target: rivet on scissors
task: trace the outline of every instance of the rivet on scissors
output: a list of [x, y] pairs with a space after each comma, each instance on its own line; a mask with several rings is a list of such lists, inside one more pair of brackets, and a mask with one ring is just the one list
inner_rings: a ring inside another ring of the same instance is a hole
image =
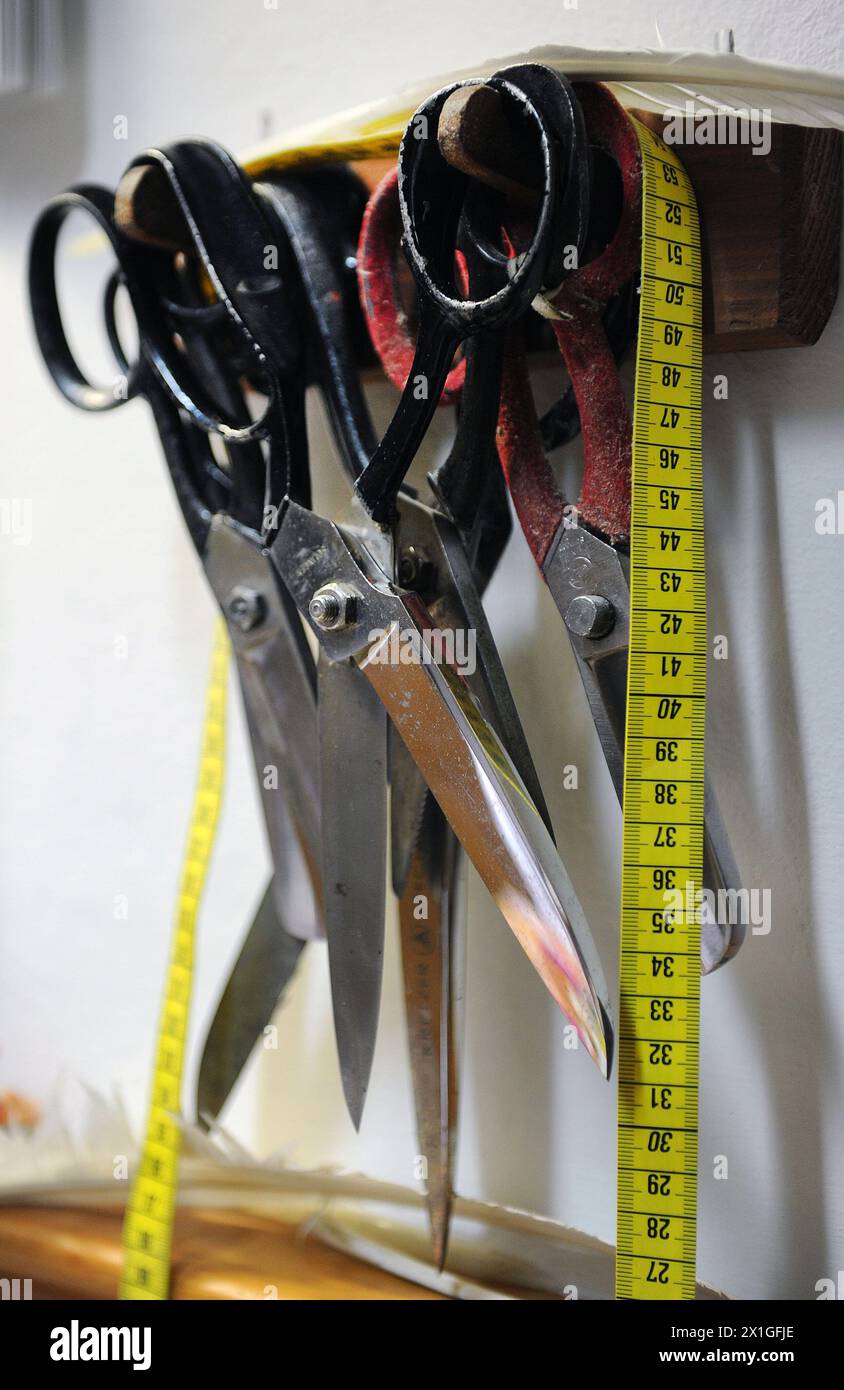
[[238, 585], [233, 588], [227, 604], [227, 613], [231, 620], [241, 631], [246, 632], [250, 631], [262, 621], [266, 612], [266, 605], [263, 596], [257, 591], [245, 586]]
[[409, 545], [401, 552], [397, 572], [398, 582], [402, 587], [422, 591], [428, 588], [434, 577], [434, 568], [430, 559], [425, 551], [414, 545]]
[[579, 595], [571, 600], [565, 615], [565, 622], [570, 632], [579, 636], [598, 638], [606, 635], [613, 627], [615, 620], [615, 611], [612, 604], [602, 596], [588, 595]]

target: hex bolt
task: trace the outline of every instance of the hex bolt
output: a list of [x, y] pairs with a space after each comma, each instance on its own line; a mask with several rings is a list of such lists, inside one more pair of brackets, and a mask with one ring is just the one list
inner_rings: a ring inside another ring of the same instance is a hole
[[264, 619], [266, 612], [266, 604], [262, 595], [257, 591], [246, 586], [237, 585], [233, 588], [227, 604], [227, 613], [233, 623], [243, 632], [247, 632], [253, 629]]
[[601, 596], [591, 595], [578, 595], [571, 600], [565, 615], [565, 622], [568, 629], [575, 635], [596, 639], [604, 636], [611, 631], [615, 621], [615, 611], [611, 602]]
[[343, 629], [353, 624], [356, 620], [357, 594], [350, 586], [335, 581], [318, 588], [309, 602], [309, 612], [312, 619], [320, 629], [331, 631]]

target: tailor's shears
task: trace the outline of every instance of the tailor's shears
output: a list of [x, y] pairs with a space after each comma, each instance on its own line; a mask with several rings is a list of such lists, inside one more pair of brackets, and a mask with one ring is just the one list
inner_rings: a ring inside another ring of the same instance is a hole
[[[456, 1113], [455, 976], [459, 974], [459, 922], [456, 910], [457, 846], [406, 746], [391, 723], [389, 749], [392, 864], [393, 888], [398, 897], [409, 1042], [421, 1152], [426, 1160], [428, 1193], [437, 1262], [444, 1258], [450, 1199]], [[487, 479], [498, 484], [495, 505], [473, 498], [474, 516], [461, 533], [441, 510], [423, 504], [405, 491], [397, 497], [394, 567], [405, 583], [415, 583], [442, 629], [474, 633], [477, 663], [469, 678], [470, 686], [512, 755], [533, 796], [546, 815], [538, 780], [480, 601], [480, 594], [508, 536], [510, 521], [499, 471], [485, 470]], [[336, 270], [332, 272], [329, 248], [336, 235], [325, 201], [336, 174], [275, 178], [255, 187], [269, 214], [274, 212], [294, 248], [315, 330], [316, 377], [323, 392], [349, 479], [359, 477], [376, 448], [350, 347], [352, 325], [361, 321], [359, 313], [344, 322]], [[460, 466], [473, 448], [483, 462], [484, 432], [493, 440], [497, 407], [497, 379], [490, 379], [472, 354], [460, 424], [448, 461], [441, 469], [440, 503], [456, 500], [463, 473]], [[327, 849], [347, 836], [348, 811], [342, 798], [323, 798], [323, 825]], [[350, 1009], [349, 1027], [367, 1028], [367, 1013]], [[339, 668], [353, 691], [361, 682], [351, 668]], [[370, 525], [360, 506], [352, 511], [358, 527]]]
[[[601, 318], [610, 299], [635, 277], [639, 270], [641, 211], [641, 157], [635, 129], [620, 104], [599, 84], [576, 85], [591, 142], [615, 160], [622, 182], [622, 208], [615, 231], [602, 251], [573, 274], [546, 303], [576, 399], [583, 433], [584, 469], [575, 518], [556, 486], [542, 448], [523, 358], [513, 352], [505, 369], [500, 455], [514, 505], [534, 556], [565, 623], [619, 802], [623, 796], [625, 715], [629, 640], [629, 554], [632, 424], [612, 350]], [[703, 883], [721, 901], [720, 890], [741, 888], [739, 874], [715, 795], [706, 779]], [[701, 967], [707, 974], [737, 953], [744, 935], [704, 907], [701, 926]]]
[[[186, 525], [227, 624], [241, 685], [275, 876], [259, 907], [254, 930], [263, 942], [264, 962], [278, 996], [293, 974], [304, 942], [323, 935], [321, 883], [318, 870], [320, 845], [314, 665], [299, 618], [268, 559], [260, 538], [265, 495], [265, 463], [259, 442], [262, 426], [249, 421], [237, 385], [217, 354], [209, 351], [204, 335], [220, 318], [190, 302], [196, 297], [176, 273], [172, 256], [131, 242], [115, 227], [113, 195], [103, 188], [85, 185], [58, 196], [46, 206], [34, 228], [29, 259], [29, 288], [36, 337], [51, 375], [65, 397], [83, 410], [104, 411], [143, 395], [151, 407], [169, 471]], [[55, 259], [60, 228], [74, 210], [88, 214], [107, 237], [117, 258], [117, 271], [109, 281], [103, 306], [108, 337], [114, 352], [120, 389], [96, 386], [85, 377], [70, 348], [57, 297]], [[127, 285], [139, 328], [141, 354], [133, 364], [127, 361], [116, 330], [114, 304], [118, 282]], [[244, 1063], [256, 1039], [240, 1027], [236, 998], [230, 997], [223, 1010], [229, 1057]], [[226, 421], [228, 470], [216, 464], [205, 429], [192, 422], [207, 413]], [[199, 402], [193, 400], [194, 379], [188, 356], [171, 349], [164, 324], [169, 313], [203, 378]], [[208, 1076], [206, 1097], [213, 1105], [220, 1078]], [[156, 286], [163, 300], [148, 318]], [[294, 354], [297, 340], [291, 324], [287, 352]]]
[[[510, 335], [503, 373], [497, 449], [514, 506], [532, 553], [564, 619], [614, 786], [621, 801], [629, 621], [628, 538], [630, 518], [631, 420], [616, 365], [622, 333], [611, 347], [604, 322], [609, 303], [624, 303], [624, 293], [638, 272], [641, 211], [641, 177], [638, 141], [629, 119], [604, 87], [582, 83], [574, 88], [583, 111], [590, 143], [614, 162], [621, 178], [622, 196], [617, 223], [597, 254], [576, 269], [552, 295], [539, 297], [535, 305], [550, 319], [569, 373], [584, 440], [584, 474], [577, 508], [569, 506], [559, 490], [544, 451], [518, 331]], [[379, 332], [373, 337], [385, 367], [397, 360], [395, 342], [403, 335], [403, 320], [397, 297], [365, 246], [360, 267], [364, 305], [373, 278], [379, 281]], [[738, 888], [740, 879], [712, 789], [707, 784], [704, 881], [709, 889]], [[742, 939], [727, 923], [719, 923], [704, 909], [701, 956], [705, 974], [735, 953]], [[572, 435], [570, 403], [549, 422], [548, 434], [554, 444]], [[395, 254], [385, 239], [377, 254], [383, 258]]]
[[[608, 1069], [611, 1040], [606, 987], [589, 930], [573, 888], [521, 775], [465, 681], [434, 653], [432, 637], [437, 625], [421, 594], [397, 584], [394, 543], [401, 530], [399, 488], [436, 405], [457, 339], [500, 326], [525, 309], [544, 282], [550, 248], [571, 188], [561, 177], [554, 135], [525, 88], [557, 79], [543, 70], [519, 69], [511, 83], [506, 75], [491, 80], [510, 111], [533, 124], [542, 156], [545, 190], [534, 239], [511, 276], [496, 236], [487, 238], [477, 227], [491, 227], [495, 213], [481, 198], [471, 208], [475, 239], [499, 278], [492, 293], [464, 304], [451, 289], [457, 230], [469, 192], [469, 180], [446, 167], [434, 139], [415, 139], [420, 117], [433, 129], [451, 87], [427, 101], [411, 123], [398, 156], [403, 223], [429, 291], [416, 358], [417, 374], [428, 383], [427, 397], [416, 395], [410, 382], [381, 444], [359, 478], [355, 489], [366, 510], [357, 524], [340, 526], [291, 500], [286, 504], [271, 555], [329, 661], [350, 666], [375, 690], [452, 827], [550, 991], [574, 1023], [585, 1046], [604, 1072]], [[406, 637], [417, 658], [402, 665], [390, 658], [394, 636]], [[376, 518], [397, 526], [395, 533], [372, 526]], [[567, 90], [560, 84], [558, 108], [568, 104]], [[444, 514], [435, 527], [449, 524]]]

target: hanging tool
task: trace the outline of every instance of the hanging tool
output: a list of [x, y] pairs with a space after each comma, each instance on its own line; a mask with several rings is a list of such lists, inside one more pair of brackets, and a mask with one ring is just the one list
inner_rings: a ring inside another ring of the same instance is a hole
[[[379, 694], [433, 793], [548, 987], [575, 1023], [585, 1046], [604, 1071], [608, 1063], [609, 1026], [605, 991], [584, 917], [552, 842], [510, 758], [455, 670], [435, 659], [428, 637], [435, 625], [420, 596], [395, 586], [391, 533], [377, 533], [362, 515], [360, 527], [339, 527], [303, 507], [289, 503], [271, 555], [330, 660], [352, 663]], [[491, 241], [484, 244], [501, 265], [501, 287], [492, 295], [466, 305], [448, 294], [457, 228], [467, 190], [465, 178], [446, 175], [444, 194], [438, 181], [445, 166], [434, 141], [416, 140], [410, 132], [403, 145], [399, 161], [414, 208], [404, 207], [412, 237], [436, 241], [438, 263], [419, 257], [440, 279], [428, 278], [432, 288], [427, 310], [428, 344], [417, 346], [418, 374], [427, 381], [429, 398], [416, 408], [407, 389], [381, 444], [359, 478], [356, 491], [375, 517], [397, 520], [399, 488], [444, 384], [455, 340], [521, 312], [542, 284], [558, 195], [556, 163], [548, 130], [524, 91], [501, 78], [498, 89], [519, 115], [533, 122], [547, 170], [547, 196], [538, 217], [536, 241], [511, 279], [505, 261]], [[399, 669], [388, 659], [392, 631], [407, 635], [421, 658]], [[435, 184], [441, 191], [442, 224], [433, 216], [423, 230], [418, 220]], [[432, 98], [417, 115], [432, 120], [451, 89]], [[445, 329], [438, 322], [444, 304], [450, 317]]]
[[[571, 377], [572, 394], [584, 436], [584, 475], [576, 508], [561, 494], [544, 451], [527, 373], [519, 323], [510, 334], [504, 365], [497, 447], [519, 522], [564, 620], [617, 795], [622, 798], [625, 701], [629, 639], [629, 547], [631, 420], [615, 362], [619, 349], [610, 348], [602, 321], [608, 304], [622, 302], [638, 267], [641, 214], [641, 176], [637, 137], [627, 116], [605, 89], [589, 83], [574, 87], [586, 115], [589, 139], [595, 150], [609, 156], [620, 172], [622, 191], [620, 218], [598, 253], [572, 271], [555, 294], [538, 299], [542, 313], [550, 319]], [[392, 374], [408, 350], [409, 333], [395, 283], [384, 273], [397, 249], [385, 238], [363, 247], [359, 270], [365, 308], [369, 283], [378, 282], [378, 331], [372, 337], [386, 370]], [[713, 893], [740, 887], [740, 878], [713, 791], [706, 785], [705, 884]], [[705, 907], [701, 943], [701, 967], [706, 974], [731, 957], [740, 946], [743, 933]], [[378, 219], [389, 226], [395, 193], [388, 179], [375, 195], [383, 205]], [[568, 396], [547, 427], [557, 437], [574, 412]], [[496, 127], [486, 133], [489, 165], [500, 143]], [[456, 134], [451, 130], [444, 148], [453, 155]], [[475, 132], [474, 159], [481, 148]]]
[[[157, 353], [144, 339], [143, 305], [152, 293], [138, 294], [141, 255], [148, 262], [143, 273], [159, 283], [179, 321], [180, 331], [216, 394], [211, 410], [227, 408], [248, 433], [235, 388], [198, 333], [208, 319], [196, 307], [178, 305], [174, 296], [187, 297], [183, 277], [177, 282], [171, 256], [135, 246], [114, 225], [114, 199], [107, 190], [88, 185], [52, 199], [34, 228], [30, 256], [30, 296], [37, 339], [50, 373], [65, 397], [85, 410], [107, 410], [144, 395], [152, 409], [168, 469], [188, 530], [223, 613], [236, 660], [275, 873], [271, 892], [261, 904], [254, 930], [273, 952], [276, 1002], [293, 974], [303, 942], [323, 935], [319, 857], [319, 807], [316, 762], [316, 722], [314, 666], [300, 621], [266, 557], [254, 526], [260, 526], [263, 503], [263, 458], [254, 439], [228, 442], [228, 472], [217, 466], [205, 435], [175, 403], [154, 365]], [[122, 388], [116, 391], [88, 382], [68, 344], [56, 293], [55, 260], [60, 228], [75, 210], [89, 215], [106, 235], [117, 258], [118, 272], [109, 279], [104, 306], [105, 322]], [[199, 1113], [216, 1114], [223, 1086], [227, 1093], [251, 1046], [237, 1024], [232, 999], [223, 999], [214, 1047], [222, 1058], [199, 1092]], [[141, 357], [132, 365], [123, 353], [114, 319], [118, 282], [127, 284], [141, 331]], [[184, 382], [182, 396], [189, 395], [190, 382]]]
[[[420, 1143], [427, 1170], [427, 1186], [437, 1262], [444, 1259], [450, 1201], [456, 1102], [455, 1020], [452, 987], [458, 953], [454, 881], [457, 869], [452, 839], [418, 769], [391, 724], [390, 761], [393, 887], [398, 896], [410, 1048]], [[394, 538], [394, 570], [408, 583], [415, 583], [441, 629], [474, 633], [478, 668], [466, 680], [515, 762], [533, 797], [547, 817], [537, 777], [475, 585], [485, 586], [506, 540], [510, 525], [499, 472], [484, 468], [499, 505], [472, 496], [473, 515], [461, 532], [446, 516], [402, 491], [396, 499], [398, 522]], [[352, 481], [360, 475], [374, 449], [374, 438], [353, 362], [349, 322], [344, 323], [339, 276], [331, 261], [326, 208], [336, 206], [335, 173], [302, 178], [288, 176], [255, 186], [269, 216], [274, 212], [291, 242], [315, 324], [314, 375], [326, 400], [341, 458]], [[443, 505], [458, 501], [472, 451], [482, 461], [493, 445], [497, 403], [497, 378], [472, 357], [468, 370], [458, 433], [448, 459], [438, 472], [437, 492]], [[338, 835], [343, 835], [348, 809], [338, 797]], [[353, 518], [360, 526], [363, 516], [359, 506]]]
[[[612, 157], [621, 175], [623, 195], [622, 213], [613, 235], [601, 253], [574, 272], [544, 304], [571, 378], [583, 430], [584, 470], [576, 512], [570, 508], [556, 486], [537, 434], [524, 358], [515, 350], [508, 357], [499, 443], [502, 464], [524, 533], [566, 626], [619, 802], [623, 793], [625, 707], [630, 628], [628, 539], [630, 527], [631, 418], [601, 318], [609, 299], [620, 292], [639, 269], [641, 213], [641, 159], [636, 131], [624, 111], [605, 88], [590, 83], [577, 87], [592, 143]], [[707, 784], [704, 880], [720, 902], [721, 889], [739, 890], [740, 879], [714, 793]], [[707, 910], [701, 937], [701, 967], [706, 974], [736, 953], [743, 934]]]
[[[421, 1154], [424, 1160], [435, 1262], [442, 1267], [445, 1257], [450, 1209], [457, 1102], [456, 1019], [452, 983], [461, 949], [456, 877], [459, 872], [454, 838], [402, 743], [395, 736], [388, 741], [393, 889], [398, 897], [409, 1048]], [[360, 475], [377, 443], [355, 365], [355, 335], [365, 331], [355, 295], [354, 258], [362, 207], [349, 191], [360, 186], [346, 171], [334, 170], [303, 177], [288, 176], [256, 187], [256, 195], [287, 238], [300, 275], [304, 301], [308, 304], [309, 379], [317, 384], [327, 409], [339, 455], [350, 482]], [[332, 802], [339, 820], [334, 834], [343, 836], [348, 812], [347, 798], [343, 793]], [[352, 219], [338, 218], [339, 209], [354, 202]], [[329, 816], [324, 811], [324, 834], [331, 835]], [[421, 557], [407, 553], [406, 565]]]
[[[163, 151], [149, 150], [132, 162], [130, 174], [152, 170], [161, 205], [171, 204], [164, 216], [168, 231], [185, 245], [185, 237], [215, 294], [228, 336], [225, 348], [239, 360], [252, 385], [266, 394], [269, 404], [249, 437], [259, 430], [266, 442], [268, 470], [260, 528], [263, 559], [273, 528], [273, 505], [283, 497], [294, 497], [307, 506], [310, 494], [307, 442], [304, 425], [304, 347], [298, 331], [299, 310], [293, 269], [266, 271], [268, 257], [284, 253], [286, 247], [257, 204], [240, 170], [226, 153], [209, 142], [186, 140]], [[384, 849], [386, 838], [386, 765], [377, 727], [386, 721], [380, 705], [367, 690], [317, 663], [316, 727], [310, 747], [317, 751], [319, 798], [324, 799], [330, 823], [319, 831], [317, 863], [322, 883], [337, 1044], [343, 1085], [353, 1122], [359, 1124], [374, 1048], [381, 984], [384, 920]], [[198, 424], [230, 438], [232, 424], [204, 408]], [[345, 837], [336, 836], [331, 820], [338, 806], [346, 807]], [[372, 737], [343, 737], [346, 720], [358, 730], [369, 724]], [[190, 406], [195, 410], [202, 383], [192, 383]], [[290, 366], [291, 343], [296, 344], [295, 371]], [[343, 793], [337, 780], [341, 761]]]
[[[373, 536], [375, 548], [380, 544], [380, 539], [375, 535]], [[273, 550], [273, 555], [278, 552], [279, 541], [274, 543]], [[284, 524], [282, 524], [282, 534], [284, 534]], [[331, 598], [335, 598], [335, 595], [331, 595]], [[331, 617], [327, 620], [331, 621]]]

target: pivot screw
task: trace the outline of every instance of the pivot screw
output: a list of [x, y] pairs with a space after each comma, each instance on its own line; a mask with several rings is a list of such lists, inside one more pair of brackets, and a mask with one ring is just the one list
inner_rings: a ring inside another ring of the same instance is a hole
[[245, 586], [236, 586], [232, 591], [227, 604], [227, 613], [232, 622], [243, 632], [247, 632], [253, 629], [264, 619], [266, 612], [266, 604], [262, 595], [257, 591]]
[[425, 551], [414, 545], [410, 544], [401, 551], [397, 572], [397, 579], [402, 588], [424, 591], [433, 580], [434, 572], [433, 564]]
[[570, 632], [576, 635], [596, 639], [604, 636], [611, 631], [615, 621], [615, 611], [612, 604], [602, 596], [588, 595], [579, 595], [571, 600], [565, 615], [565, 623]]
[[314, 594], [309, 604], [309, 613], [316, 625], [324, 630], [338, 630], [352, 625], [356, 619], [357, 595], [351, 587], [342, 583], [332, 582], [321, 587]]

